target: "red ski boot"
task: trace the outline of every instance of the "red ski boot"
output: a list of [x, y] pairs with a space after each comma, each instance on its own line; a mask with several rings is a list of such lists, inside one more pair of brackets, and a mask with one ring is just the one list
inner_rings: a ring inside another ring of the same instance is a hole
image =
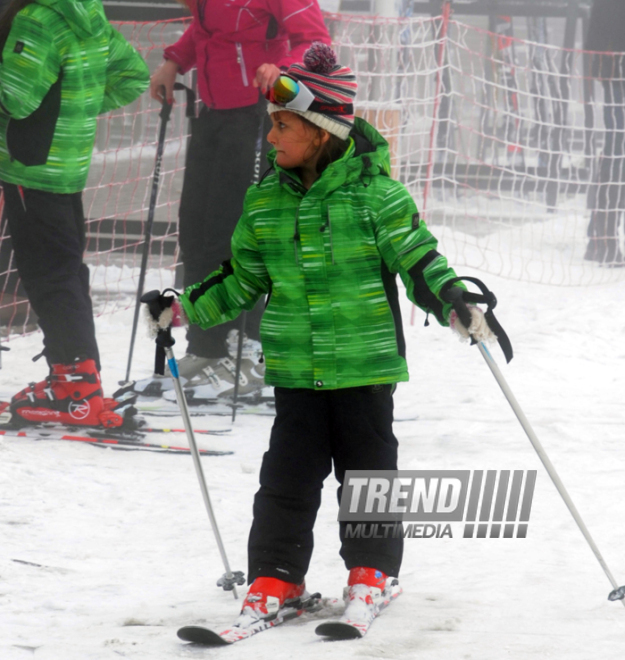
[[14, 396], [11, 402], [11, 411], [13, 415], [31, 423], [55, 422], [62, 424], [112, 428], [121, 426], [124, 420], [120, 415], [105, 408], [99, 372], [96, 370], [95, 360], [89, 359], [69, 364], [52, 364], [50, 375], [43, 381], [31, 384]]
[[350, 570], [348, 581], [348, 586], [350, 587], [359, 584], [363, 584], [369, 587], [373, 587], [382, 590], [384, 589], [388, 576], [383, 572], [373, 568], [365, 567], [355, 567]]
[[253, 620], [264, 619], [269, 620], [274, 619], [278, 612], [287, 602], [302, 597], [305, 593], [305, 582], [299, 585], [283, 581], [279, 579], [270, 577], [257, 577], [250, 586], [246, 597], [243, 603], [240, 618]]
[[345, 610], [340, 619], [323, 623], [316, 628], [316, 634], [333, 639], [353, 639], [363, 637], [367, 632], [371, 624], [381, 611], [402, 593], [397, 578], [388, 576], [381, 571], [370, 567], [355, 567], [350, 570], [348, 585], [344, 590]]

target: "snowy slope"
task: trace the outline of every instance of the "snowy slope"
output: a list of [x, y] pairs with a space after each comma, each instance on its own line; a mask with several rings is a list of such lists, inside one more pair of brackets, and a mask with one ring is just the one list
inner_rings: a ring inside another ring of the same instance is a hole
[[[611, 586], [566, 509], [476, 348], [460, 343], [449, 331], [434, 324], [425, 329], [421, 312], [411, 328], [407, 303], [405, 321], [412, 381], [399, 387], [397, 408], [418, 411], [420, 420], [396, 424], [402, 469], [539, 469], [527, 539], [407, 539], [401, 579], [405, 594], [375, 622], [367, 638], [356, 642], [327, 643], [316, 637], [311, 616], [225, 649], [186, 648], [174, 635], [177, 627], [190, 621], [226, 627], [237, 614], [238, 603], [214, 584], [223, 571], [189, 456], [130, 453], [68, 443], [0, 438], [0, 659], [53, 660], [204, 658], [304, 659], [339, 658], [501, 659], [552, 658], [575, 660], [620, 656], [625, 635], [625, 608], [606, 599]], [[625, 283], [575, 289], [529, 285], [490, 276], [484, 278], [499, 298], [498, 317], [510, 335], [517, 357], [506, 367], [498, 347], [492, 351], [620, 585], [625, 582]], [[201, 446], [234, 449], [235, 455], [203, 459], [214, 505], [232, 568], [246, 571], [246, 542], [259, 467], [271, 427], [271, 418], [239, 418], [229, 438], [200, 438]], [[309, 588], [339, 597], [347, 574], [338, 555], [336, 483], [328, 479], [316, 528], [316, 548], [308, 580]], [[132, 312], [97, 319], [107, 393], [124, 374]], [[42, 339], [38, 335], [12, 341], [0, 372], [0, 392], [12, 392], [43, 375], [44, 364], [30, 362]], [[134, 361], [136, 377], [150, 373], [153, 344], [140, 336]], [[223, 424], [223, 419], [196, 418], [198, 429]]]

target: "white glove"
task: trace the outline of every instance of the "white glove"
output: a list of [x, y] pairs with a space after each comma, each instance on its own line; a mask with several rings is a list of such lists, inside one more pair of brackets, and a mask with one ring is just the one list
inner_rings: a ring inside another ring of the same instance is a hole
[[174, 298], [170, 305], [161, 309], [158, 318], [154, 318], [154, 313], [147, 304], [144, 307], [145, 320], [148, 328], [148, 334], [151, 338], [155, 338], [160, 330], [170, 327], [178, 327], [188, 325], [188, 320], [181, 305], [178, 300]]
[[482, 342], [491, 343], [497, 341], [497, 338], [488, 325], [483, 312], [479, 307], [472, 305], [467, 306], [471, 314], [471, 326], [467, 329], [461, 322], [455, 310], [452, 310], [450, 316], [450, 327], [460, 336], [462, 340], [468, 340], [471, 336], [478, 342]]

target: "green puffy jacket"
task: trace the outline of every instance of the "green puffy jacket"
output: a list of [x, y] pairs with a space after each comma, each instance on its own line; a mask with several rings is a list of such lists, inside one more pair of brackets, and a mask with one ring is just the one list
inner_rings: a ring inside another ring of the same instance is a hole
[[149, 70], [139, 54], [107, 21], [100, 0], [36, 0], [16, 14], [2, 52], [0, 67], [0, 180], [54, 193], [73, 193], [81, 191], [86, 183], [95, 136], [97, 115], [129, 103], [139, 96], [149, 85]]
[[190, 321], [206, 328], [236, 317], [241, 309], [251, 309], [262, 294], [271, 294], [261, 325], [261, 338], [266, 361], [266, 382], [274, 386], [331, 389], [408, 381], [395, 273], [399, 273], [406, 286], [409, 298], [423, 309], [434, 314], [441, 325], [447, 325], [451, 306], [438, 298], [442, 287], [456, 275], [436, 249], [437, 242], [420, 219], [416, 206], [404, 185], [389, 178], [388, 144], [371, 125], [357, 118], [348, 150], [342, 158], [332, 163], [307, 192], [294, 173], [277, 167], [271, 152], [269, 157], [276, 171], [247, 191], [243, 213], [232, 238], [233, 258], [202, 282], [187, 288], [180, 300]]

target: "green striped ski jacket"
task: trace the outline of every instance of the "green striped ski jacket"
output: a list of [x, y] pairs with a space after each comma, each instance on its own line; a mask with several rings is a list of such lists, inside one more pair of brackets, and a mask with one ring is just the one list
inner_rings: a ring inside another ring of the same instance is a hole
[[372, 126], [357, 118], [347, 151], [342, 158], [332, 163], [307, 192], [295, 174], [276, 166], [273, 152], [268, 155], [275, 171], [247, 191], [243, 213], [232, 238], [232, 258], [201, 282], [188, 287], [180, 299], [189, 321], [206, 328], [237, 317], [241, 309], [251, 309], [262, 294], [270, 294], [261, 325], [261, 339], [266, 362], [266, 383], [275, 386], [323, 390], [398, 382], [408, 380], [396, 278], [399, 273], [406, 287], [409, 298], [425, 311], [433, 313], [441, 325], [447, 325], [451, 306], [438, 297], [443, 286], [456, 275], [436, 249], [438, 243], [421, 220], [413, 199], [402, 184], [389, 178], [390, 166], [388, 144]]
[[53, 193], [74, 193], [83, 190], [87, 178], [95, 136], [97, 115], [129, 103], [139, 96], [149, 85], [149, 70], [140, 55], [107, 21], [100, 0], [36, 0], [16, 14], [2, 52], [0, 67], [0, 180]]

